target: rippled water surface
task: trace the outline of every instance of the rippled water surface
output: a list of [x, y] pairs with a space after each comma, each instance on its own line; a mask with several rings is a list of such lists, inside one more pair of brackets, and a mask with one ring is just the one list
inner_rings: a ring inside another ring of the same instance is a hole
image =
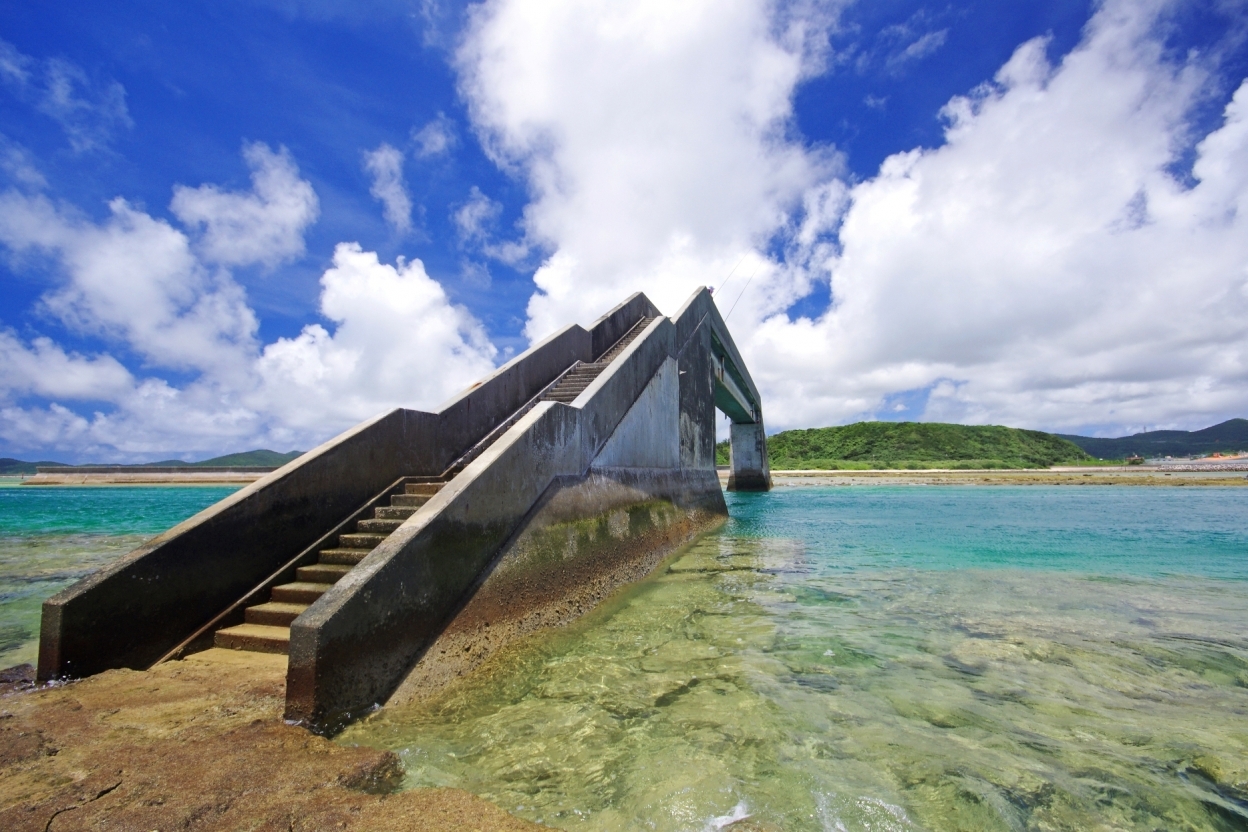
[[339, 739], [396, 749], [406, 762], [409, 784], [463, 786], [522, 816], [571, 830], [716, 829], [748, 816], [749, 828], [805, 830], [1228, 830], [1248, 827], [1248, 491], [1208, 488], [910, 488], [787, 489], [759, 495], [728, 495], [733, 521], [575, 625], [515, 647], [438, 701], [422, 707], [384, 710]]
[[41, 603], [47, 598], [85, 575], [235, 491], [237, 487], [53, 487], [21, 486], [11, 479], [0, 484], [0, 668], [36, 660]]

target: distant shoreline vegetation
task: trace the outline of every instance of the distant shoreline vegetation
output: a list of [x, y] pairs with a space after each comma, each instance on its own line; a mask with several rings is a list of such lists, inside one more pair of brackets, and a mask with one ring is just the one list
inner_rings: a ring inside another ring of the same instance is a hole
[[[232, 454], [196, 462], [189, 462], [173, 459], [132, 465], [137, 469], [149, 467], [279, 467], [302, 455], [301, 450], [284, 453], [263, 449]], [[0, 458], [0, 476], [27, 476], [35, 474], [37, 466], [48, 467], [60, 467], [69, 463], [50, 461], [29, 462], [10, 458]], [[116, 463], [83, 463], [84, 466], [98, 465], [110, 466]]]
[[[1072, 442], [1048, 433], [997, 426], [973, 426], [939, 423], [901, 422], [859, 422], [844, 426], [785, 431], [768, 437], [768, 454], [772, 470], [813, 469], [818, 470], [967, 468], [994, 469], [1046, 468], [1058, 464], [1086, 464], [1094, 461], [1092, 457]], [[726, 442], [717, 447], [717, 464], [728, 464], [728, 446]]]
[[[963, 469], [1007, 469], [1046, 468], [1055, 465], [1123, 464], [1127, 457], [1189, 456], [1248, 449], [1248, 419], [1233, 419], [1199, 431], [1154, 431], [1113, 439], [1063, 435], [999, 426], [974, 426], [940, 423], [908, 422], [860, 422], [843, 426], [784, 431], [767, 438], [769, 459], [772, 470]], [[726, 440], [716, 446], [716, 465], [729, 465], [729, 444]]]

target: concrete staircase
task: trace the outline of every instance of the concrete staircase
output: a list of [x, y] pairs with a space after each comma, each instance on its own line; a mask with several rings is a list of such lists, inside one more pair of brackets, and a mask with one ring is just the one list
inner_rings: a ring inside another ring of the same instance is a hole
[[656, 318], [652, 316], [642, 318], [610, 348], [592, 363], [578, 362], [558, 380], [502, 423], [486, 437], [452, 464], [436, 482], [407, 483], [404, 494], [393, 495], [390, 506], [377, 506], [373, 518], [358, 521], [356, 532], [339, 535], [337, 547], [320, 550], [317, 564], [297, 568], [297, 581], [273, 587], [269, 602], [246, 608], [244, 623], [216, 631], [214, 638], [215, 647], [283, 654], [288, 653], [291, 622], [347, 573], [457, 474], [501, 436], [503, 432], [540, 401], [573, 402]]
[[541, 396], [539, 400], [572, 403], [606, 368], [621, 353], [654, 321], [655, 317], [644, 317], [604, 354], [591, 363], [579, 363]]
[[270, 601], [246, 608], [243, 624], [218, 630], [214, 637], [215, 647], [283, 654], [288, 652], [291, 622], [363, 559], [444, 486], [445, 482], [408, 482], [402, 494], [392, 495], [389, 506], [376, 506], [373, 518], [358, 520], [355, 532], [338, 535], [337, 547], [321, 549], [315, 565], [298, 567], [296, 581], [272, 587]]
[[490, 433], [456, 460], [442, 475], [443, 480], [449, 480], [461, 472], [486, 450], [512, 426], [541, 401], [555, 401], [570, 403], [620, 354], [657, 318], [652, 316], [642, 318], [606, 352], [592, 363], [577, 362], [564, 375], [502, 422]]

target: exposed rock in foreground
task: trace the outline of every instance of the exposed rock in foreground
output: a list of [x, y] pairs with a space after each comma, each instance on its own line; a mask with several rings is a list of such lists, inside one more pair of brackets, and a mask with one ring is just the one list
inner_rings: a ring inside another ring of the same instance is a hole
[[0, 830], [284, 830], [521, 830], [537, 828], [464, 791], [449, 789], [394, 791], [402, 777], [402, 766], [393, 752], [344, 747], [282, 722], [285, 657], [212, 651], [145, 672], [114, 670], [64, 686], [31, 691], [15, 680], [0, 686]]

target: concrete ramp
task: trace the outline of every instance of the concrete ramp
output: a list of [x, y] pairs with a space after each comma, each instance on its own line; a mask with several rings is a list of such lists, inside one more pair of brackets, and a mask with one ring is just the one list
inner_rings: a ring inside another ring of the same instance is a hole
[[715, 407], [733, 419], [731, 489], [769, 489], [760, 397], [708, 292], [702, 289], [669, 319], [637, 294], [586, 329], [573, 325], [535, 346], [433, 413], [398, 410], [364, 423], [201, 513], [44, 603], [39, 678], [84, 676], [111, 667], [145, 667], [213, 645], [288, 653], [287, 717], [330, 732], [379, 704], [428, 695], [473, 668], [496, 649], [527, 632], [575, 619], [620, 585], [644, 576], [676, 547], [727, 517], [714, 465]]

